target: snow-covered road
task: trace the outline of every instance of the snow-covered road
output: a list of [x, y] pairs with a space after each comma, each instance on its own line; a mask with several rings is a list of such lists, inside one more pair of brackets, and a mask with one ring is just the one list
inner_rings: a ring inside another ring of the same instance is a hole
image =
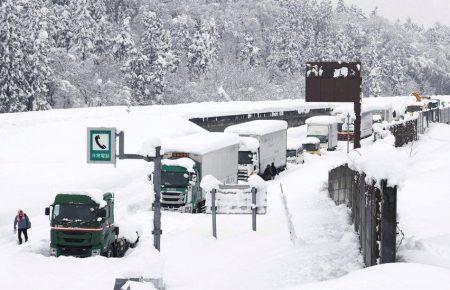
[[[346, 160], [345, 143], [335, 152], [326, 152], [324, 156], [307, 156], [305, 165], [292, 166], [268, 184], [268, 214], [257, 217], [258, 232], [251, 232], [251, 217], [246, 215], [218, 215], [218, 240], [211, 238], [211, 216], [202, 214], [195, 215], [164, 212], [162, 218], [163, 235], [161, 254], [151, 249], [152, 214], [151, 210], [152, 193], [146, 177], [152, 170], [151, 165], [140, 161], [120, 161], [116, 167], [85, 164], [85, 131], [87, 126], [116, 126], [126, 132], [126, 151], [135, 153], [145, 139], [154, 136], [162, 137], [163, 141], [172, 137], [204, 131], [181, 116], [185, 111], [167, 113], [148, 107], [126, 112], [124, 108], [106, 108], [43, 112], [0, 116], [0, 244], [0, 289], [40, 289], [111, 289], [116, 277], [145, 275], [156, 276], [162, 275], [169, 289], [277, 289], [337, 278], [363, 267], [357, 237], [349, 220], [347, 207], [334, 205], [325, 192], [328, 169]], [[450, 219], [448, 181], [450, 177], [446, 164], [450, 158], [450, 126], [437, 124], [411, 148], [395, 149], [388, 162], [404, 162], [405, 180], [399, 191], [399, 222], [407, 238], [400, 249], [400, 256], [403, 260], [446, 267], [450, 274], [450, 229], [447, 223]], [[116, 215], [119, 225], [138, 224], [142, 229], [142, 243], [123, 259], [108, 259], [101, 257], [85, 259], [48, 257], [49, 233], [49, 221], [43, 214], [44, 207], [50, 204], [55, 194], [61, 191], [95, 188], [116, 193]], [[18, 208], [22, 208], [30, 215], [33, 224], [29, 243], [18, 247], [12, 231], [12, 220]], [[280, 196], [280, 182], [283, 186], [297, 236], [301, 239], [294, 247], [290, 241], [286, 218]], [[372, 146], [368, 139], [364, 145]], [[308, 284], [309, 290], [316, 284]], [[323, 289], [320, 283], [316, 289]]]

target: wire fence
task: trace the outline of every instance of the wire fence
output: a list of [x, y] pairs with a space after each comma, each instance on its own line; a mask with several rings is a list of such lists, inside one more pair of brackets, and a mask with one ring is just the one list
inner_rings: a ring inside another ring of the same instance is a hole
[[410, 142], [418, 140], [419, 135], [424, 133], [431, 123], [443, 123], [450, 124], [450, 106], [445, 108], [436, 108], [424, 111], [418, 112], [415, 117], [406, 121], [398, 122], [388, 126], [388, 128], [395, 138], [395, 146], [398, 147], [404, 146]]
[[387, 187], [387, 180], [382, 180], [378, 183], [374, 180], [366, 181], [366, 175], [351, 169], [346, 165], [342, 165], [329, 171], [328, 188], [330, 198], [334, 200], [337, 205], [342, 204], [346, 204], [351, 210], [351, 218], [354, 224], [355, 230], [359, 235], [359, 239], [364, 262], [366, 266], [370, 266], [383, 263], [395, 262], [396, 254], [396, 245], [397, 223], [396, 219], [397, 187]]

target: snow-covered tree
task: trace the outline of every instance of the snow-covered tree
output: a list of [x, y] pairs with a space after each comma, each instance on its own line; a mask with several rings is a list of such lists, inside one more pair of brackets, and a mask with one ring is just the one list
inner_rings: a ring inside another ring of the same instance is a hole
[[83, 61], [90, 57], [94, 49], [94, 44], [96, 28], [96, 22], [92, 17], [90, 13], [88, 4], [86, 0], [77, 1], [71, 2], [74, 20], [72, 25], [73, 37], [72, 41], [73, 43], [73, 47]]
[[188, 48], [191, 43], [190, 40], [190, 33], [188, 25], [189, 19], [188, 15], [182, 15], [173, 19], [171, 24], [170, 34], [172, 41], [172, 48], [177, 58], [181, 60], [182, 58], [184, 59], [187, 54]]
[[213, 20], [205, 23], [205, 21], [197, 20], [194, 27], [194, 34], [192, 35], [191, 44], [188, 49], [187, 65], [191, 76], [195, 78], [204, 75], [212, 66], [217, 56], [217, 42], [218, 36], [216, 30], [215, 24]]
[[106, 5], [105, 1], [108, 1], [106, 0], [87, 0], [88, 9], [92, 18], [97, 22], [100, 22], [101, 19], [107, 17], [106, 12]]
[[96, 26], [95, 35], [93, 45], [94, 45], [93, 52], [94, 56], [94, 60], [96, 64], [100, 63], [101, 59], [107, 57], [110, 53], [111, 46], [112, 44], [111, 33], [110, 29], [111, 27], [106, 17], [102, 17]]
[[292, 74], [299, 71], [302, 66], [302, 58], [301, 54], [303, 38], [297, 32], [297, 23], [290, 20], [289, 14], [284, 14], [285, 17], [278, 19], [275, 26], [275, 30], [271, 32], [272, 36], [271, 43], [271, 50], [269, 58], [269, 62], [274, 68], [278, 68], [280, 71]]
[[48, 20], [49, 10], [45, 8], [42, 1], [34, 1], [29, 3], [25, 14], [27, 18], [31, 19], [30, 24], [27, 28], [29, 41], [26, 47], [26, 61], [28, 69], [27, 70], [25, 76], [29, 85], [28, 92], [27, 110], [46, 110], [51, 108], [47, 100], [48, 84], [50, 80], [51, 70], [49, 66], [48, 52], [50, 48], [49, 44], [48, 27], [47, 18]]
[[130, 22], [130, 17], [126, 17], [123, 21], [120, 33], [116, 37], [113, 42], [113, 54], [115, 59], [119, 61], [126, 61], [131, 52], [135, 47], [135, 43], [131, 33]]
[[146, 104], [163, 103], [163, 96], [166, 85], [166, 77], [167, 73], [175, 71], [177, 66], [177, 60], [171, 49], [170, 33], [163, 28], [161, 21], [154, 12], [150, 11], [143, 14], [143, 24], [144, 32], [141, 38], [141, 46], [139, 51], [134, 51], [132, 57], [128, 63], [126, 69], [128, 73], [128, 82], [133, 84], [130, 87], [132, 91], [132, 101], [137, 104]]
[[382, 66], [383, 62], [383, 58], [380, 49], [380, 42], [377, 36], [374, 35], [369, 38], [369, 42], [363, 53], [363, 72], [365, 72], [363, 75], [363, 87], [364, 95], [370, 97], [380, 97], [382, 92], [383, 74]]
[[255, 44], [254, 38], [250, 35], [247, 34], [244, 38], [244, 41], [239, 52], [239, 59], [248, 66], [252, 67], [256, 66], [260, 64], [260, 49]]
[[345, 13], [349, 10], [347, 10], [347, 6], [345, 5], [344, 0], [338, 0], [338, 1], [336, 5], [336, 12], [339, 13]]
[[73, 34], [72, 27], [72, 16], [68, 5], [55, 5], [50, 8], [49, 23], [48, 27], [49, 35], [51, 38], [50, 42], [54, 47], [59, 48], [63, 48], [68, 52], [72, 45]]
[[19, 8], [14, 0], [4, 0], [0, 6], [0, 113], [11, 112], [18, 112], [26, 110], [27, 92], [28, 84], [24, 78], [27, 68], [24, 61], [26, 56], [24, 55], [23, 48], [25, 47], [26, 41], [21, 30], [21, 21]]
[[130, 52], [130, 58], [125, 64], [124, 70], [128, 86], [131, 90], [131, 105], [147, 105], [152, 104], [152, 100], [153, 96], [152, 88], [154, 80], [154, 75], [150, 68], [150, 63], [148, 57], [135, 49]]

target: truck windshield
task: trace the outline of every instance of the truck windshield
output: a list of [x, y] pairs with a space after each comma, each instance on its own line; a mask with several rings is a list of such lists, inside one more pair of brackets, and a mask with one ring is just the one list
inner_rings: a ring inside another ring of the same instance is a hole
[[314, 151], [318, 150], [318, 146], [317, 148], [316, 144], [303, 144], [303, 146], [304, 150], [309, 151]]
[[239, 151], [238, 163], [241, 164], [252, 164], [253, 162], [253, 154], [249, 151]]
[[296, 150], [287, 150], [287, 157], [295, 157], [297, 156], [296, 152], [298, 151]]
[[188, 185], [188, 174], [185, 172], [178, 172], [162, 171], [161, 174], [161, 184], [167, 186], [179, 187], [183, 187]]
[[57, 222], [65, 221], [68, 222], [89, 222], [97, 220], [96, 212], [97, 206], [91, 205], [69, 204], [56, 204], [53, 209], [53, 220]]

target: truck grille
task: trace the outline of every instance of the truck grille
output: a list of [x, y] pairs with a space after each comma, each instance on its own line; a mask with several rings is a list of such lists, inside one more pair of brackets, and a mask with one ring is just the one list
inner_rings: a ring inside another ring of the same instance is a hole
[[62, 245], [60, 246], [80, 247], [87, 246], [91, 245], [92, 241], [92, 235], [91, 233], [72, 231], [74, 232], [68, 231], [61, 231], [59, 232], [58, 233], [58, 239], [61, 243]]
[[90, 248], [82, 247], [61, 247], [60, 250], [60, 254], [66, 256], [79, 256], [81, 257], [90, 255]]
[[238, 170], [238, 180], [244, 181], [248, 181], [248, 171], [246, 170]]
[[170, 209], [176, 209], [185, 205], [184, 200], [184, 193], [176, 192], [165, 192], [161, 193], [161, 205], [163, 208]]

